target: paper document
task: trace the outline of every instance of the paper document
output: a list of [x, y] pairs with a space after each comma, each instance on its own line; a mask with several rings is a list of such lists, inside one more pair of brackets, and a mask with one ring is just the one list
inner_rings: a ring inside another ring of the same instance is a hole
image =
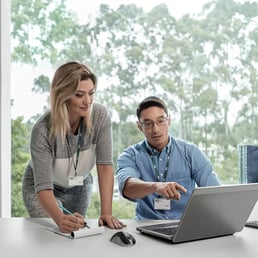
[[72, 233], [64, 233], [59, 230], [60, 229], [55, 228], [51, 228], [47, 229], [57, 234], [73, 239], [79, 238], [86, 237], [94, 235], [96, 235], [104, 233], [104, 228], [103, 226], [101, 227], [94, 227], [90, 228], [84, 227], [86, 228], [80, 228], [79, 230], [71, 232]]

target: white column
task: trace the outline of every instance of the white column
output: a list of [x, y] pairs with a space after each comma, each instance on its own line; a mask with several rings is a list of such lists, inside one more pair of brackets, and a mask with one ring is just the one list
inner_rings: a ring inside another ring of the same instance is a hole
[[11, 217], [11, 119], [11, 115], [10, 107], [11, 109], [10, 86], [10, 72], [11, 68], [10, 45], [10, 0], [0, 0], [0, 217]]

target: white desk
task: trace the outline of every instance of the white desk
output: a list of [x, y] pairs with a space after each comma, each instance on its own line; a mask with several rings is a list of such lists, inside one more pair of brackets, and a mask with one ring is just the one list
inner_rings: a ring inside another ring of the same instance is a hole
[[[52, 257], [70, 258], [78, 257], [99, 258], [103, 257], [122, 258], [137, 258], [141, 257], [156, 258], [162, 257], [199, 258], [227, 258], [231, 257], [238, 258], [258, 258], [258, 229], [246, 228], [239, 232], [231, 236], [217, 238], [184, 243], [175, 245], [142, 235], [136, 231], [136, 227], [140, 224], [149, 224], [150, 222], [140, 222], [124, 220], [127, 226], [124, 230], [134, 235], [136, 239], [136, 245], [129, 247], [121, 247], [110, 242], [110, 238], [117, 231], [106, 228], [104, 234], [77, 239], [70, 239], [51, 232], [45, 229], [54, 225], [51, 219], [12, 218], [0, 218], [0, 247], [1, 257], [13, 258], [21, 257], [54, 258]], [[258, 207], [256, 205], [249, 219], [258, 219]], [[96, 226], [97, 220], [89, 220], [89, 225]]]

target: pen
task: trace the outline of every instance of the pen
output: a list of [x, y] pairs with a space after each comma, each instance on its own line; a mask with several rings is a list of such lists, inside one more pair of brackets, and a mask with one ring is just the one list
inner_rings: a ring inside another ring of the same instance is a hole
[[[66, 211], [65, 212], [70, 215], [75, 215], [73, 213], [61, 205], [58, 205], [60, 209], [61, 207], [62, 211]], [[86, 220], [85, 222], [84, 220], [84, 226], [88, 228], [90, 228], [87, 224]]]

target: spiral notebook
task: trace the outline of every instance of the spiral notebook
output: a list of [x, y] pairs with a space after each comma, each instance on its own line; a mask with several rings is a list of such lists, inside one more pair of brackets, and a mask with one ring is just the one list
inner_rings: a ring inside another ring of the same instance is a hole
[[163, 223], [157, 223], [150, 225], [142, 226], [135, 228], [140, 232], [157, 238], [169, 240], [172, 243], [180, 243], [184, 242], [211, 238], [231, 235], [242, 230], [249, 217], [251, 212], [257, 201], [258, 197], [258, 183], [243, 184], [222, 186], [204, 187], [197, 188], [193, 191], [191, 196], [184, 211], [184, 214], [179, 222]]
[[95, 227], [87, 228], [87, 227], [79, 229], [79, 230], [71, 232], [72, 233], [65, 233], [61, 232], [58, 228], [48, 228], [48, 230], [59, 235], [69, 238], [73, 239], [85, 237], [101, 234], [103, 234], [105, 229], [104, 228], [103, 226], [99, 227]]

